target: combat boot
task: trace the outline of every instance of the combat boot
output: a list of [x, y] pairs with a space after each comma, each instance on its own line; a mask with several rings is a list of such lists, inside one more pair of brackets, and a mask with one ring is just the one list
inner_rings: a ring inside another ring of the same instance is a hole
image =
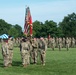
[[10, 63], [9, 62], [8, 67], [12, 67], [12, 64]]
[[44, 64], [41, 65], [45, 66], [45, 62]]
[[23, 67], [26, 68], [27, 66], [28, 65], [24, 64]]

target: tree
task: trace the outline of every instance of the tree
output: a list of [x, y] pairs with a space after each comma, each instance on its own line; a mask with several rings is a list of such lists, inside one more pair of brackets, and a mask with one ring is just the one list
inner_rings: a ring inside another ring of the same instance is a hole
[[63, 20], [59, 25], [61, 28], [65, 37], [67, 36], [70, 37], [76, 37], [76, 14], [74, 13], [70, 14], [67, 15], [69, 16], [65, 16]]
[[8, 28], [9, 30], [12, 26], [13, 25], [9, 24], [3, 20], [1, 18], [0, 21], [0, 35], [5, 34], [3, 33], [8, 34]]
[[15, 27], [11, 27], [8, 32], [8, 34], [15, 38], [18, 37], [18, 32]]
[[41, 36], [41, 31], [42, 27], [41, 26], [41, 22], [40, 22], [36, 20], [37, 21], [33, 22], [33, 29], [34, 35], [32, 36], [39, 37]]
[[57, 23], [53, 21], [50, 21], [46, 20], [45, 23], [45, 28], [46, 34], [50, 34], [52, 37], [56, 37], [57, 36], [56, 31], [57, 33]]
[[17, 30], [18, 34], [18, 37], [21, 37], [22, 35], [22, 29], [20, 25], [17, 24], [13, 27]]

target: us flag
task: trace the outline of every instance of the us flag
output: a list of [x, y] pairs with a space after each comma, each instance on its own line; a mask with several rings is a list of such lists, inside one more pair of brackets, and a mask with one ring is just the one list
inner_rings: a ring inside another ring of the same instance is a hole
[[24, 30], [24, 34], [26, 35], [30, 34], [32, 37], [32, 19], [30, 11], [30, 8], [28, 6], [26, 9], [25, 19]]

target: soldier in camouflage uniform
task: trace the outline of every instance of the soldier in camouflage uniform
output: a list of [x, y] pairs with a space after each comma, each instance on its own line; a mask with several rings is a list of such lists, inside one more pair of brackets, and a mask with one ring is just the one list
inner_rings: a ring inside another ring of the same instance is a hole
[[23, 67], [26, 67], [28, 65], [29, 61], [29, 45], [27, 39], [23, 38], [20, 45], [20, 50], [21, 54], [22, 62]]
[[32, 39], [32, 55], [33, 63], [36, 64], [37, 62], [38, 50], [38, 43], [36, 39]]
[[76, 38], [72, 37], [72, 48], [76, 47], [75, 46], [75, 39]]
[[55, 39], [53, 38], [51, 38], [51, 47], [53, 51], [55, 47]]
[[60, 51], [62, 47], [62, 39], [60, 38], [58, 39], [59, 51]]
[[9, 56], [9, 66], [12, 66], [12, 62], [13, 54], [13, 38], [10, 36], [9, 35], [8, 44]]
[[45, 59], [46, 55], [47, 45], [43, 38], [40, 38], [38, 45], [39, 45], [39, 48], [41, 59], [42, 64], [44, 67], [45, 63]]
[[69, 49], [69, 41], [70, 41], [68, 37], [66, 39], [66, 44], [67, 52]]
[[63, 48], [65, 48], [65, 40], [64, 36], [62, 40]]
[[58, 48], [58, 37], [56, 37], [56, 48]]
[[9, 65], [9, 55], [8, 44], [7, 40], [2, 40], [2, 42], [1, 46], [2, 52], [4, 63], [4, 67], [8, 67]]
[[69, 39], [69, 47], [72, 47], [72, 38], [71, 37], [67, 38]]
[[44, 39], [46, 43], [48, 48], [48, 38], [44, 38]]

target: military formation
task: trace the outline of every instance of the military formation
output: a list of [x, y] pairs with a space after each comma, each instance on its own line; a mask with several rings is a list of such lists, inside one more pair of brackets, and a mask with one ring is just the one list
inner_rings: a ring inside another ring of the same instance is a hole
[[32, 63], [33, 64], [37, 64], [38, 60], [38, 55], [40, 58], [41, 63], [44, 67], [45, 63], [45, 59], [46, 55], [47, 45], [44, 39], [45, 38], [36, 39], [38, 38], [30, 38], [32, 39], [28, 38], [23, 38], [25, 37], [21, 38], [13, 39], [10, 35], [8, 39], [2, 39], [1, 42], [1, 46], [3, 59], [4, 63], [3, 61], [4, 67], [8, 67], [12, 66], [13, 51], [15, 46], [20, 48], [21, 59], [22, 61], [22, 66], [25, 67], [28, 65], [30, 65]]
[[[63, 48], [64, 48], [68, 51], [70, 47], [74, 48], [76, 44], [76, 40], [73, 36], [72, 38], [68, 37], [64, 38], [65, 37], [62, 38], [58, 37], [60, 38], [56, 37], [58, 38], [50, 37], [49, 39], [47, 38], [42, 38], [44, 37], [38, 38], [27, 38], [29, 37], [25, 38], [25, 37], [13, 39], [10, 35], [8, 39], [1, 40], [1, 47], [2, 51], [3, 61], [4, 67], [8, 67], [12, 66], [13, 51], [15, 46], [20, 48], [21, 59], [22, 61], [22, 66], [25, 67], [28, 65], [32, 64], [30, 63], [36, 64], [39, 62], [37, 61], [40, 60], [42, 65], [44, 66], [45, 65], [46, 53], [47, 48], [50, 48], [50, 51], [52, 48], [53, 52], [56, 48], [58, 48], [60, 52], [62, 49]], [[39, 59], [37, 58], [39, 57]]]
[[61, 38], [60, 37], [58, 38], [59, 37], [55, 38], [54, 37], [46, 40], [48, 40], [47, 46], [53, 50], [55, 49], [53, 48], [58, 48], [60, 52], [62, 49], [63, 48], [65, 48], [68, 52], [69, 48], [75, 48], [76, 44], [76, 40], [73, 36], [72, 38], [68, 37], [64, 38], [65, 37]]

